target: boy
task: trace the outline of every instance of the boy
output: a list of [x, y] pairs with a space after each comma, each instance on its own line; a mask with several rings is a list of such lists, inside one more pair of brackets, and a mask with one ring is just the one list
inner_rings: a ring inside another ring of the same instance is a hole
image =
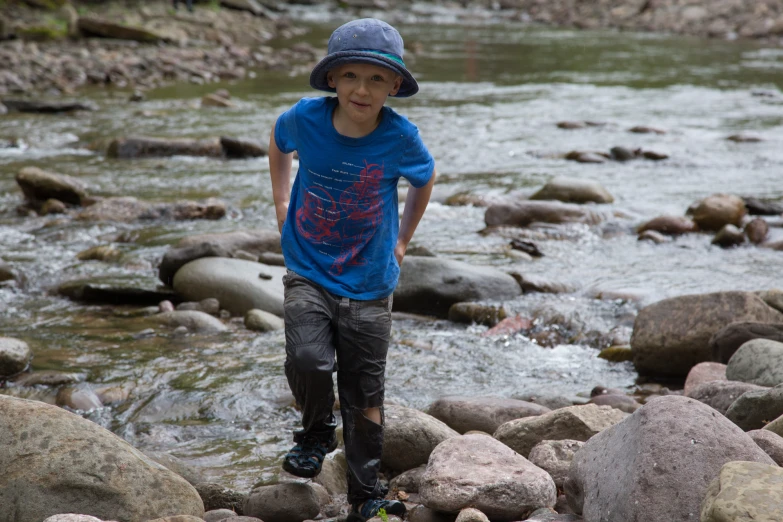
[[[302, 409], [302, 430], [294, 432], [295, 446], [284, 456], [283, 469], [299, 477], [315, 477], [320, 471], [325, 454], [336, 448], [332, 371], [336, 368], [348, 473], [348, 499], [352, 506], [349, 522], [363, 522], [383, 510], [402, 517], [407, 509], [400, 501], [383, 499], [386, 492], [378, 480], [383, 440], [384, 374], [391, 327], [392, 296], [406, 248], [427, 206], [435, 178], [434, 161], [421, 140], [415, 126], [384, 105], [388, 96], [407, 97], [416, 94], [419, 86], [403, 62], [403, 41], [396, 29], [377, 19], [354, 20], [336, 29], [329, 40], [327, 56], [316, 65], [309, 80], [312, 88], [335, 93], [336, 97], [305, 98], [279, 117], [271, 133], [269, 157], [273, 194], [287, 272], [285, 277], [286, 375], [293, 394]], [[403, 176], [411, 183], [401, 221], [398, 214], [397, 181]], [[293, 151], [299, 151], [299, 169], [292, 188], [289, 183]]]

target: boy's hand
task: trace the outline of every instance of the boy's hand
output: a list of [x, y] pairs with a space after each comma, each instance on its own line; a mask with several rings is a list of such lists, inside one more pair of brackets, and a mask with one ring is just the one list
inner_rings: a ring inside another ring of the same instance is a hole
[[287, 216], [289, 202], [287, 201], [276, 205], [275, 207], [276, 215], [279, 231], [282, 235], [282, 229]]
[[394, 250], [394, 254], [396, 259], [399, 266], [401, 266], [407, 248], [407, 244], [402, 242], [403, 241], [398, 240]]

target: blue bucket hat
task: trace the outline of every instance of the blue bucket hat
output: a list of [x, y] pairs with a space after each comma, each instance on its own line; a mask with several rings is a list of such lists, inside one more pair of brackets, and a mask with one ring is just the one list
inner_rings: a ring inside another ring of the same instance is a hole
[[417, 93], [419, 89], [417, 82], [407, 69], [403, 61], [404, 47], [402, 37], [396, 29], [387, 23], [377, 19], [367, 18], [351, 21], [341, 26], [332, 33], [328, 43], [328, 54], [314, 68], [310, 77], [310, 85], [316, 89], [329, 92], [336, 92], [334, 88], [329, 87], [326, 74], [334, 68], [350, 63], [364, 63], [384, 67], [393, 71], [404, 78], [396, 97], [408, 97]]

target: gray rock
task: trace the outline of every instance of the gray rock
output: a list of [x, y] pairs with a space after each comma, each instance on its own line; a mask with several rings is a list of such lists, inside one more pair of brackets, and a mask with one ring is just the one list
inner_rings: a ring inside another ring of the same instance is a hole
[[196, 301], [210, 297], [217, 298], [232, 315], [243, 316], [251, 309], [258, 309], [282, 317], [283, 313], [283, 285], [282, 278], [286, 271], [283, 267], [274, 267], [245, 260], [209, 257], [189, 262], [177, 271], [173, 281], [173, 288], [186, 299]]
[[58, 293], [73, 300], [94, 303], [107, 303], [117, 305], [121, 304], [147, 306], [155, 305], [165, 300], [176, 300], [177, 296], [173, 291], [160, 288], [156, 279], [137, 275], [119, 275], [113, 276], [99, 277], [69, 281], [60, 284], [57, 288]]
[[773, 420], [783, 414], [783, 384], [772, 388], [766, 388], [759, 390], [749, 391], [741, 395], [728, 409], [725, 414], [727, 418], [746, 431], [760, 429]]
[[771, 307], [779, 311], [779, 312], [783, 312], [783, 290], [777, 289], [770, 289], [772, 290], [767, 290], [756, 292], [762, 299], [766, 303]]
[[312, 519], [320, 512], [320, 505], [317, 493], [309, 484], [292, 482], [254, 488], [250, 493], [243, 507], [244, 516], [251, 516], [259, 518], [265, 522], [299, 522]]
[[208, 199], [202, 202], [184, 201], [173, 203], [160, 203], [156, 204], [140, 201], [133, 197], [110, 197], [101, 200], [79, 212], [76, 216], [77, 220], [88, 221], [94, 221], [131, 222], [141, 220], [152, 220], [161, 219], [184, 220], [202, 219], [213, 220], [220, 219], [225, 216], [226, 210], [225, 203], [215, 199]]
[[244, 321], [245, 327], [251, 330], [263, 332], [281, 330], [285, 328], [285, 324], [283, 319], [271, 313], [256, 309], [250, 309], [245, 315]]
[[392, 491], [397, 490], [401, 490], [410, 493], [418, 493], [420, 488], [421, 479], [426, 469], [426, 465], [422, 465], [399, 474], [390, 481], [389, 486]]
[[649, 241], [656, 244], [665, 244], [663, 243], [671, 242], [671, 238], [659, 232], [652, 230], [647, 230], [638, 234], [638, 241]]
[[739, 227], [746, 212], [744, 201], [737, 196], [724, 194], [714, 194], [693, 205], [693, 212], [692, 216], [695, 223], [701, 230], [712, 231], [717, 231], [730, 224]]
[[24, 371], [28, 366], [33, 356], [32, 351], [27, 343], [19, 339], [8, 337], [0, 337], [0, 377], [6, 377], [14, 375]]
[[205, 510], [211, 511], [216, 510], [229, 510], [240, 516], [244, 514], [243, 509], [244, 504], [247, 499], [247, 495], [231, 489], [216, 483], [206, 482], [199, 482], [194, 486], [198, 492], [204, 503]]
[[607, 394], [605, 395], [598, 395], [591, 398], [589, 403], [601, 406], [608, 406], [617, 409], [626, 413], [632, 413], [642, 406], [642, 405], [633, 398], [624, 394]]
[[223, 150], [219, 138], [212, 138], [203, 140], [184, 138], [129, 137], [116, 139], [111, 142], [107, 150], [107, 156], [114, 158], [127, 159], [154, 158], [160, 157], [181, 156], [212, 157], [219, 158], [223, 156]]
[[[203, 482], [203, 477], [199, 470], [177, 457], [168, 453], [158, 451], [144, 450], [143, 453], [151, 459], [182, 477], [195, 487], [201, 496], [201, 492], [197, 485]], [[205, 503], [205, 509], [207, 509], [206, 502]], [[205, 498], [202, 495], [202, 500]]]
[[492, 327], [507, 316], [505, 309], [501, 306], [486, 305], [478, 303], [463, 302], [454, 304], [449, 308], [448, 315], [448, 319], [453, 322], [468, 324], [476, 323]]
[[489, 522], [489, 519], [486, 514], [477, 509], [470, 507], [461, 510], [457, 516], [455, 522]]
[[781, 322], [783, 315], [770, 307], [754, 293], [733, 291], [674, 297], [657, 302], [642, 309], [635, 319], [631, 342], [634, 357], [633, 362], [638, 372], [647, 375], [685, 377], [693, 366], [712, 359], [709, 341], [713, 334], [729, 323], [739, 321], [755, 321], [773, 323]]
[[614, 202], [614, 198], [601, 184], [593, 181], [585, 180], [578, 178], [556, 177], [546, 183], [539, 191], [530, 196], [530, 200], [557, 200], [568, 203], [597, 203], [601, 204]]
[[268, 156], [268, 152], [267, 147], [258, 142], [222, 136], [220, 142], [226, 157], [230, 159], [241, 159]]
[[747, 383], [726, 380], [724, 381], [713, 381], [703, 383], [689, 390], [685, 395], [708, 405], [725, 415], [730, 407], [740, 396], [749, 391], [766, 391], [768, 388]]
[[726, 374], [728, 379], [765, 386], [774, 386], [783, 383], [783, 342], [764, 339], [754, 339], [745, 343], [736, 351], [727, 364]]
[[750, 215], [762, 215], [777, 216], [783, 214], [783, 205], [779, 202], [766, 200], [753, 197], [742, 197], [743, 200]]
[[78, 111], [94, 111], [99, 108], [94, 102], [88, 101], [83, 102], [67, 101], [38, 101], [32, 100], [10, 99], [6, 98], [2, 100], [2, 104], [7, 108], [9, 112], [16, 112], [50, 114]]
[[281, 253], [280, 236], [278, 230], [258, 229], [256, 230], [242, 230], [228, 233], [204, 234], [185, 237], [178, 242], [174, 248], [190, 247], [205, 243], [212, 244], [233, 256], [240, 250], [258, 256], [268, 252]]
[[743, 231], [750, 243], [757, 245], [762, 244], [767, 238], [769, 234], [769, 225], [766, 220], [759, 218], [755, 218], [749, 222], [744, 226]]
[[219, 522], [228, 518], [234, 518], [238, 517], [237, 513], [229, 509], [214, 509], [206, 512], [203, 518], [205, 522]]
[[407, 522], [455, 522], [456, 518], [456, 514], [443, 513], [429, 508], [421, 504], [416, 506], [407, 513]]
[[722, 467], [718, 475], [710, 484], [702, 505], [700, 522], [720, 522], [727, 521], [738, 522], [775, 521], [780, 519], [783, 490], [780, 485], [783, 480], [783, 470], [777, 466], [753, 462], [729, 462]]
[[186, 310], [182, 311], [165, 312], [144, 318], [148, 321], [175, 328], [184, 326], [188, 331], [204, 333], [226, 331], [227, 327], [218, 319], [210, 315], [203, 312]]
[[713, 409], [693, 399], [671, 395], [654, 398], [625, 420], [593, 437], [576, 453], [565, 484], [565, 491], [572, 509], [589, 521], [626, 522], [633, 520], [672, 521], [696, 520], [709, 483], [725, 463], [734, 460], [745, 460], [769, 464], [774, 462], [747, 435]]
[[709, 344], [713, 360], [726, 364], [742, 344], [754, 339], [767, 339], [775, 341], [783, 342], [783, 323], [769, 323], [751, 322], [746, 321], [744, 322], [733, 322], [718, 330], [710, 339]]
[[584, 445], [584, 442], [573, 440], [544, 440], [537, 444], [530, 452], [528, 459], [533, 464], [549, 473], [558, 489], [562, 489], [575, 453]]
[[492, 267], [476, 266], [459, 261], [439, 258], [421, 257], [412, 256], [404, 259], [397, 287], [394, 292], [393, 306], [395, 311], [425, 314], [446, 318], [450, 307], [456, 303], [466, 301], [497, 300], [511, 299], [521, 294], [521, 290], [512, 276]]
[[729, 248], [741, 245], [745, 242], [745, 233], [733, 224], [727, 224], [722, 227], [713, 238], [712, 244], [717, 245], [723, 248]]
[[654, 231], [663, 234], [675, 236], [694, 232], [699, 229], [691, 219], [684, 216], [659, 216], [644, 223], [637, 228], [637, 233], [642, 234], [649, 231]]
[[78, 21], [78, 28], [83, 35], [117, 39], [137, 41], [147, 43], [157, 43], [166, 39], [159, 34], [141, 27], [136, 27], [97, 18], [81, 16]]
[[326, 456], [323, 462], [321, 473], [313, 479], [314, 482], [323, 486], [330, 495], [334, 495], [347, 494], [348, 490], [347, 475], [348, 470], [345, 455], [343, 450], [338, 449]]
[[393, 470], [405, 471], [427, 463], [433, 450], [442, 442], [450, 438], [460, 436], [457, 432], [439, 420], [423, 412], [397, 405], [390, 405], [385, 408], [384, 444], [383, 448], [382, 465]]
[[429, 406], [427, 412], [434, 417], [442, 421], [458, 432], [463, 433], [474, 430], [491, 434], [495, 432], [499, 426], [511, 420], [538, 415], [552, 411], [548, 408], [541, 405], [514, 399], [495, 397], [477, 397], [447, 396], [439, 399]]
[[591, 404], [561, 408], [541, 415], [514, 420], [501, 425], [494, 433], [494, 437], [522, 455], [527, 456], [535, 445], [544, 440], [573, 440], [584, 441], [626, 418], [629, 415], [609, 406], [599, 406]]
[[432, 509], [449, 513], [456, 513], [467, 507], [474, 507], [493, 520], [519, 520], [523, 514], [537, 507], [554, 506], [556, 499], [556, 488], [551, 476], [524, 458], [488, 435], [475, 434], [462, 436], [446, 440], [433, 451], [420, 485], [420, 494], [423, 504]]
[[765, 429], [758, 430], [751, 430], [746, 433], [765, 453], [770, 456], [775, 463], [779, 466], [783, 464], [783, 437], [772, 431]]
[[43, 520], [47, 517], [65, 512], [91, 515], [106, 520], [149, 520], [157, 517], [181, 514], [201, 517], [204, 513], [203, 504], [196, 490], [182, 478], [154, 462], [120, 438], [92, 422], [52, 405], [0, 395], [0, 467], [5, 472], [0, 475], [0, 520]]
[[42, 522], [104, 522], [100, 519], [89, 515], [75, 514], [58, 514], [47, 518]]
[[27, 200], [42, 203], [50, 199], [55, 199], [70, 205], [80, 205], [82, 200], [86, 195], [86, 187], [83, 182], [75, 178], [42, 170], [36, 167], [25, 167], [16, 175], [15, 180], [22, 190]]
[[12, 380], [16, 386], [35, 386], [39, 385], [46, 386], [58, 386], [81, 382], [86, 378], [84, 374], [48, 370], [46, 371], [34, 371], [30, 373], [25, 373], [17, 376]]
[[159, 266], [159, 278], [164, 284], [172, 286], [174, 276], [179, 269], [186, 264], [191, 261], [205, 257], [232, 257], [231, 252], [220, 245], [213, 242], [204, 242], [186, 246], [169, 249], [164, 255]]
[[76, 386], [66, 386], [59, 389], [56, 398], [56, 403], [58, 406], [67, 407], [74, 410], [85, 411], [90, 411], [103, 406], [101, 400], [89, 385], [83, 384]]
[[721, 363], [713, 362], [703, 362], [694, 366], [689, 372], [684, 385], [683, 392], [686, 395], [698, 385], [713, 381], [726, 381], [726, 365]]
[[485, 214], [485, 222], [487, 226], [493, 226], [508, 225], [522, 227], [526, 227], [534, 223], [549, 223], [553, 224], [580, 223], [595, 225], [601, 222], [606, 218], [603, 214], [580, 205], [550, 201], [528, 201], [524, 200], [507, 203], [497, 203], [489, 206]]

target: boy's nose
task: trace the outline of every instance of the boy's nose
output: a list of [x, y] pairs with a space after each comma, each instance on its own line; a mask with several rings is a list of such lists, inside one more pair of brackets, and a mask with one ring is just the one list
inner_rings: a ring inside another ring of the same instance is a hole
[[368, 86], [366, 81], [362, 80], [363, 81], [360, 81], [358, 86], [357, 89], [357, 94], [367, 94], [369, 91]]

